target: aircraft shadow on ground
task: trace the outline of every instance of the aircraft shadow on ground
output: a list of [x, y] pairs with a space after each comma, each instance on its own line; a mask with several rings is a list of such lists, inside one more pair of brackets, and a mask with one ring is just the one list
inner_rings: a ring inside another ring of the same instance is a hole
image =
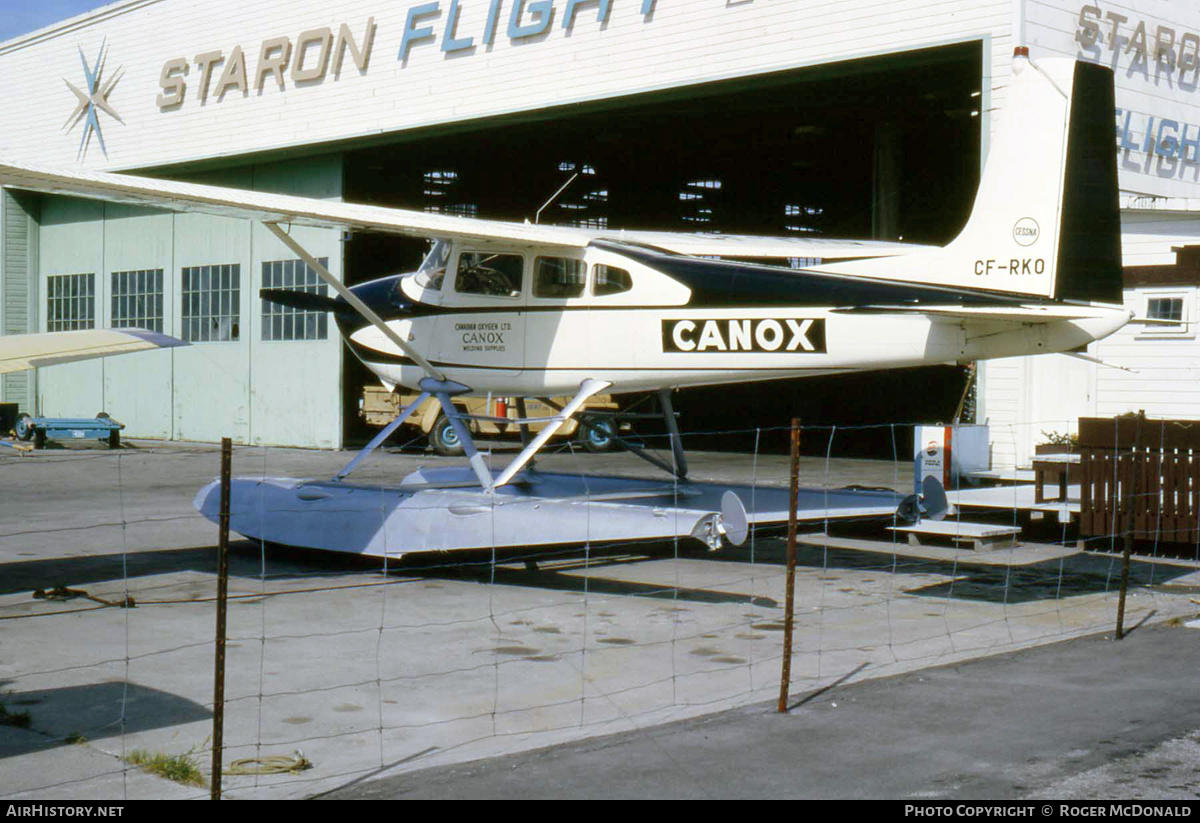
[[[513, 552], [496, 558], [499, 564], [520, 563], [524, 558], [556, 562], [555, 567], [536, 571], [500, 564], [492, 571], [492, 553], [486, 550], [447, 554], [412, 555], [385, 566], [390, 573], [427, 577], [596, 594], [647, 597], [709, 603], [737, 603], [775, 607], [776, 600], [740, 593], [690, 588], [569, 573], [578, 570], [645, 561], [646, 554], [630, 555], [627, 547], [614, 555], [597, 549], [586, 556], [581, 548]], [[217, 564], [216, 547], [193, 548], [12, 562], [0, 565], [0, 596], [63, 587], [78, 589], [93, 584], [189, 571], [215, 575]], [[267, 544], [265, 567], [259, 542], [247, 540], [231, 541], [230, 576], [255, 579], [264, 573], [275, 581], [325, 574], [348, 574], [385, 568], [380, 558]]]
[[[1021, 565], [986, 563], [959, 556], [957, 560], [941, 560], [842, 548], [832, 548], [802, 543], [797, 546], [797, 567], [810, 571], [814, 569], [890, 573], [901, 575], [934, 575], [953, 578], [933, 584], [903, 589], [905, 594], [927, 597], [1016, 604], [1119, 591], [1122, 564], [1119, 557], [1081, 552], [1070, 556]], [[1129, 583], [1131, 589], [1156, 587], [1196, 571], [1195, 567], [1160, 559], [1151, 564], [1141, 559], [1131, 563]], [[774, 538], [759, 541], [755, 548], [753, 562], [779, 564], [785, 563], [786, 548], [784, 539]], [[726, 561], [749, 562], [749, 547], [715, 553], [711, 558]], [[1177, 589], [1185, 593], [1194, 589], [1182, 586]]]
[[[798, 567], [809, 572], [838, 570], [949, 577], [938, 583], [903, 590], [910, 595], [988, 602], [1021, 603], [1116, 591], [1120, 580], [1120, 560], [1111, 556], [1084, 553], [1023, 565], [987, 564], [959, 556], [957, 560], [941, 560], [800, 543], [797, 552]], [[385, 566], [388, 571], [400, 574], [582, 593], [686, 600], [699, 603], [738, 603], [768, 607], [778, 606], [775, 600], [743, 593], [681, 587], [573, 572], [676, 556], [671, 546], [650, 546], [584, 552], [581, 548], [533, 550], [494, 556], [488, 551], [408, 556]], [[0, 563], [0, 594], [12, 594], [62, 586], [77, 588], [97, 583], [188, 571], [212, 574], [216, 571], [216, 547], [193, 548]], [[258, 541], [238, 540], [231, 543], [230, 573], [237, 578], [299, 579], [324, 574], [344, 574], [384, 568], [381, 559], [340, 553], [267, 545], [265, 566]], [[709, 561], [783, 565], [786, 554], [785, 541], [777, 536], [757, 539], [754, 546], [732, 547], [713, 553], [689, 552], [678, 556]], [[1196, 570], [1192, 567], [1161, 560], [1154, 563], [1136, 562], [1131, 565], [1130, 587], [1157, 587]], [[525, 559], [543, 564], [539, 570], [517, 567]]]
[[[0, 564], [0, 596], [62, 586], [77, 588], [92, 584], [189, 571], [215, 575], [217, 568], [217, 551], [215, 546], [83, 556], [24, 560]], [[266, 573], [274, 579], [300, 578], [323, 573], [345, 573], [379, 566], [379, 560], [352, 555], [297, 549], [278, 550], [269, 546]], [[263, 572], [262, 554], [259, 543], [247, 539], [230, 542], [230, 574], [235, 577], [258, 578]]]
[[740, 604], [774, 609], [781, 604], [771, 598], [736, 592], [684, 587], [603, 577], [592, 574], [575, 574], [570, 572], [600, 567], [647, 561], [645, 556], [627, 558], [591, 559], [584, 563], [533, 570], [497, 565], [493, 573], [492, 568], [475, 565], [442, 568], [422, 573], [442, 579], [454, 579], [528, 588], [609, 596], [626, 596], [714, 604]]
[[27, 733], [4, 735], [0, 740], [0, 759], [84, 741], [91, 741], [211, 719], [210, 710], [195, 702], [177, 695], [133, 683], [119, 680], [85, 685], [22, 692], [4, 692], [3, 701], [8, 717], [28, 715], [19, 725]]

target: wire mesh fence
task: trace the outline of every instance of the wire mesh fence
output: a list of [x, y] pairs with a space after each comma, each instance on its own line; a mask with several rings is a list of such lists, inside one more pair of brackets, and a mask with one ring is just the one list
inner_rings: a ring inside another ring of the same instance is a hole
[[[752, 529], [745, 543], [712, 551], [685, 530], [653, 542], [592, 539], [613, 500], [588, 491], [571, 513], [585, 537], [569, 545], [542, 545], [531, 530], [526, 546], [506, 535], [466, 551], [366, 558], [352, 552], [306, 551], [234, 536], [229, 594], [223, 788], [225, 797], [308, 797], [381, 776], [649, 726], [776, 698], [780, 686], [785, 578], [781, 524]], [[218, 472], [215, 446], [141, 441], [115, 451], [85, 447], [1, 455], [0, 534], [0, 795], [6, 799], [206, 797], [212, 740], [216, 525], [197, 514], [193, 500]], [[1072, 518], [1026, 506], [1013, 485], [1002, 486], [1012, 505], [959, 509], [963, 518], [1020, 526], [1021, 544], [989, 553], [954, 544], [910, 545], [891, 516], [841, 519], [830, 503], [802, 511], [795, 590], [797, 607], [789, 695], [794, 707], [834, 684], [898, 673], [1113, 629], [1121, 574], [1121, 526], [1083, 552]], [[562, 443], [539, 459], [537, 472], [578, 476], [621, 475], [654, 478], [673, 503], [651, 515], [668, 521], [690, 505], [694, 483], [744, 484], [752, 489], [787, 488], [786, 426], [779, 429], [684, 433], [691, 472], [685, 484], [624, 454], [592, 454]], [[894, 444], [886, 460], [839, 459], [865, 427], [804, 427], [800, 485], [827, 499], [846, 486], [914, 490], [910, 428], [889, 424], [869, 430]], [[1200, 548], [1141, 540], [1131, 567], [1126, 626], [1195, 614]], [[387, 545], [400, 550], [417, 538], [391, 518], [391, 487], [413, 472], [462, 463], [398, 445], [374, 455], [348, 480], [374, 503]], [[331, 478], [349, 458], [347, 454], [237, 446], [232, 471], [241, 478]], [[422, 503], [447, 530], [453, 517], [498, 522], [487, 508], [463, 509], [431, 496]], [[149, 771], [155, 758], [192, 766], [172, 781]], [[515, 449], [497, 444], [488, 459], [498, 470]], [[645, 445], [671, 455], [664, 441], [643, 434]], [[1062, 430], [1070, 424], [1042, 421], [1037, 431]]]

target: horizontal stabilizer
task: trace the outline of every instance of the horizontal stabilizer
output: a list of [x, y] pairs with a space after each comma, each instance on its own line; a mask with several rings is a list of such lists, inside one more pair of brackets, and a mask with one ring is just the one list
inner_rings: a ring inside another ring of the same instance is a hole
[[1109, 362], [1096, 357], [1091, 356], [1081, 352], [1061, 352], [1066, 356], [1081, 360], [1087, 362], [1136, 374], [1139, 370]]
[[1176, 320], [1157, 318], [1139, 318], [1135, 317], [1130, 319], [1129, 323], [1135, 325], [1161, 326], [1176, 327], [1186, 327], [1194, 324], [1194, 322], [1181, 319]]

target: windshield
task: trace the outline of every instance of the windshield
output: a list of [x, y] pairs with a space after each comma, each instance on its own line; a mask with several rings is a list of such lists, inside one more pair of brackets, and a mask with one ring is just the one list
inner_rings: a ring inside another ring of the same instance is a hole
[[432, 246], [417, 270], [416, 281], [423, 288], [434, 290], [441, 290], [451, 247], [450, 241], [440, 239], [434, 241]]

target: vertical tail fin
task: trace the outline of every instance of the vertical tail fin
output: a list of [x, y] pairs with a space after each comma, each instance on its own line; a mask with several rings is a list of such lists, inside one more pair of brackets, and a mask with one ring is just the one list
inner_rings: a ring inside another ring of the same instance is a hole
[[980, 289], [1057, 299], [1121, 303], [1120, 227], [1119, 223], [1112, 70], [1105, 67], [1056, 57], [1034, 63], [1018, 48], [1011, 81], [997, 114], [998, 121], [969, 219], [960, 234], [943, 249], [820, 268], [849, 274]]

